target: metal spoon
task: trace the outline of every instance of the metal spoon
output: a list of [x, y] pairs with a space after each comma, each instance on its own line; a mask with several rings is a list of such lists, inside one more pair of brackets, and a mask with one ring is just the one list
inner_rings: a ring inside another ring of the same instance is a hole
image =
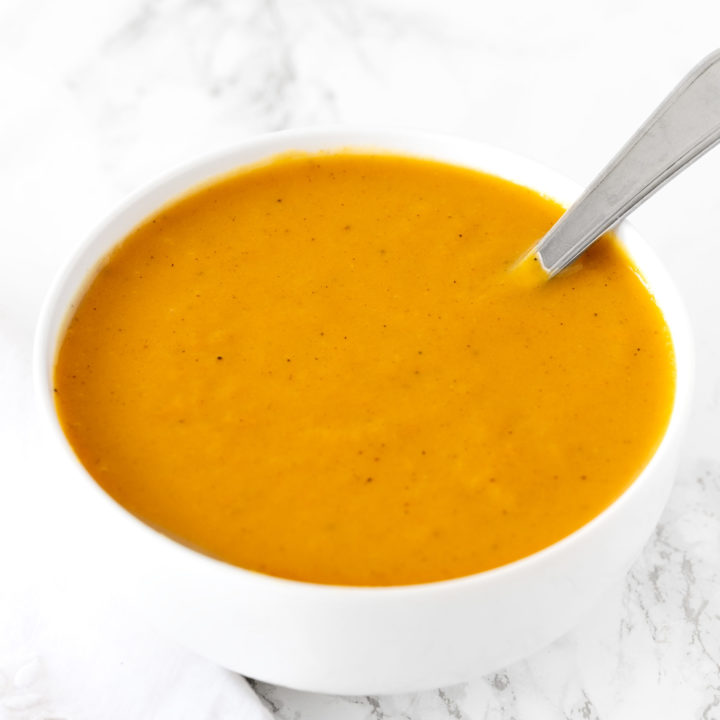
[[525, 257], [536, 257], [549, 278], [566, 267], [605, 232], [617, 224], [659, 188], [720, 141], [720, 50], [717, 50], [698, 64], [667, 97], [580, 197]]

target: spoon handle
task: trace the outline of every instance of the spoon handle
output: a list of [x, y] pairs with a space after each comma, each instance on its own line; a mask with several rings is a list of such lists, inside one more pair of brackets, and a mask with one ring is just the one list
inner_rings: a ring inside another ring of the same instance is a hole
[[661, 186], [720, 141], [720, 49], [702, 60], [668, 96], [608, 165], [595, 179], [581, 197], [568, 209], [530, 253], [536, 255], [550, 277], [561, 271], [601, 235], [619, 222]]

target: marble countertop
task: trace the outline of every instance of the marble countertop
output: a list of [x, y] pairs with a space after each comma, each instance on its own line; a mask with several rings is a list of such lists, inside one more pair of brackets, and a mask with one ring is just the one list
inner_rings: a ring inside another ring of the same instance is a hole
[[[139, 625], [95, 587], [73, 555], [71, 517], [62, 504], [62, 484], [43, 454], [32, 399], [29, 365], [33, 327], [43, 295], [60, 263], [101, 217], [127, 193], [187, 157], [269, 130], [332, 123], [403, 125], [475, 138], [532, 157], [581, 182], [588, 181], [688, 68], [716, 46], [720, 7], [714, 0], [629, 0], [592, 3], [558, 0], [491, 3], [468, 0], [105, 0], [4, 0], [0, 5], [0, 330], [0, 531], [0, 718], [12, 720], [242, 718], [238, 677], [197, 657]], [[611, 588], [578, 628], [535, 656], [465, 685], [411, 695], [376, 698], [319, 696], [258, 683], [252, 685], [277, 720], [501, 720], [720, 718], [720, 303], [720, 150], [715, 150], [635, 214], [633, 222], [654, 244], [685, 296], [697, 339], [697, 385], [691, 424], [673, 494], [658, 528], [624, 582]]]

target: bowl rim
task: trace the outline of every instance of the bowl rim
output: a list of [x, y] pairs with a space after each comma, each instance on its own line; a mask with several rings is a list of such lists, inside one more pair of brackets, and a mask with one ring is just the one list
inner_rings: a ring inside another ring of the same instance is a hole
[[[602, 529], [647, 484], [681, 430], [689, 410], [694, 364], [694, 352], [690, 321], [681, 298], [671, 278], [650, 246], [626, 220], [613, 231], [644, 279], [646, 268], [650, 264], [649, 290], [654, 297], [653, 286], [662, 286], [663, 300], [657, 304], [667, 321], [675, 353], [676, 383], [673, 406], [665, 433], [644, 469], [611, 504], [579, 528], [550, 545], [511, 562], [473, 574], [442, 580], [404, 585], [375, 586], [323, 584], [274, 576], [236, 566], [183, 544], [145, 523], [113, 499], [90, 475], [75, 454], [60, 425], [53, 401], [52, 372], [58, 347], [75, 299], [81, 297], [108, 253], [127, 235], [121, 235], [100, 252], [96, 251], [113, 224], [153, 193], [161, 192], [180, 180], [186, 189], [172, 193], [143, 216], [237, 168], [265, 163], [275, 156], [296, 149], [304, 152], [303, 145], [317, 146], [319, 152], [358, 151], [427, 158], [496, 175], [529, 188], [566, 206], [581, 193], [583, 187], [544, 165], [501, 148], [464, 137], [393, 127], [343, 125], [305, 128], [261, 134], [194, 157], [156, 176], [127, 196], [90, 231], [58, 270], [43, 302], [35, 330], [32, 364], [36, 401], [54, 445], [75, 468], [77, 476], [98, 507], [120, 519], [128, 529], [144, 535], [144, 541], [162, 545], [180, 561], [200, 562], [228, 576], [292, 593], [321, 593], [378, 599], [389, 596], [440, 593], [508, 578], [553, 559]], [[225, 172], [207, 172], [212, 166], [249, 151], [259, 156], [259, 160], [229, 166]], [[81, 261], [95, 251], [95, 259], [80, 283], [70, 283]], [[467, 151], [474, 157], [466, 163], [445, 156], [461, 157]], [[541, 185], [527, 184], [515, 176], [537, 178]], [[62, 307], [59, 301], [71, 286], [70, 301]], [[670, 310], [676, 320], [668, 322], [665, 310]]]

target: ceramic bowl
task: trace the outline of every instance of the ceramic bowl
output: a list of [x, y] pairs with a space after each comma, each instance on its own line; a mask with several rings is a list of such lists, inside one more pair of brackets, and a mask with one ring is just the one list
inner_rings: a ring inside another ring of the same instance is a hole
[[289, 150], [313, 151], [346, 148], [381, 150], [444, 161], [492, 173], [537, 190], [567, 206], [581, 189], [540, 165], [497, 149], [461, 139], [395, 131], [344, 129], [319, 129], [265, 135], [182, 166], [130, 197], [95, 230], [63, 268], [49, 294], [38, 325], [35, 352], [35, 377], [39, 402], [65, 469], [58, 477], [67, 485], [70, 524], [97, 553], [106, 578], [169, 635], [215, 662], [254, 678], [304, 690], [346, 694], [378, 694], [420, 690], [461, 682], [494, 670], [533, 653], [573, 627], [598, 599], [604, 589], [627, 571], [654, 528], [671, 488], [690, 394], [692, 370], [692, 344], [688, 321], [672, 282], [649, 247], [627, 223], [616, 232], [639, 269], [668, 322], [676, 352], [677, 390], [669, 427], [655, 455], [637, 479], [616, 502], [578, 531], [540, 552], [497, 569], [458, 579], [421, 585], [373, 588], [326, 586], [274, 578], [228, 565], [192, 550], [151, 529], [119, 506], [92, 480], [68, 446], [55, 414], [51, 377], [58, 340], [79, 297], [108, 251], [142, 220], [168, 202], [213, 177]]

